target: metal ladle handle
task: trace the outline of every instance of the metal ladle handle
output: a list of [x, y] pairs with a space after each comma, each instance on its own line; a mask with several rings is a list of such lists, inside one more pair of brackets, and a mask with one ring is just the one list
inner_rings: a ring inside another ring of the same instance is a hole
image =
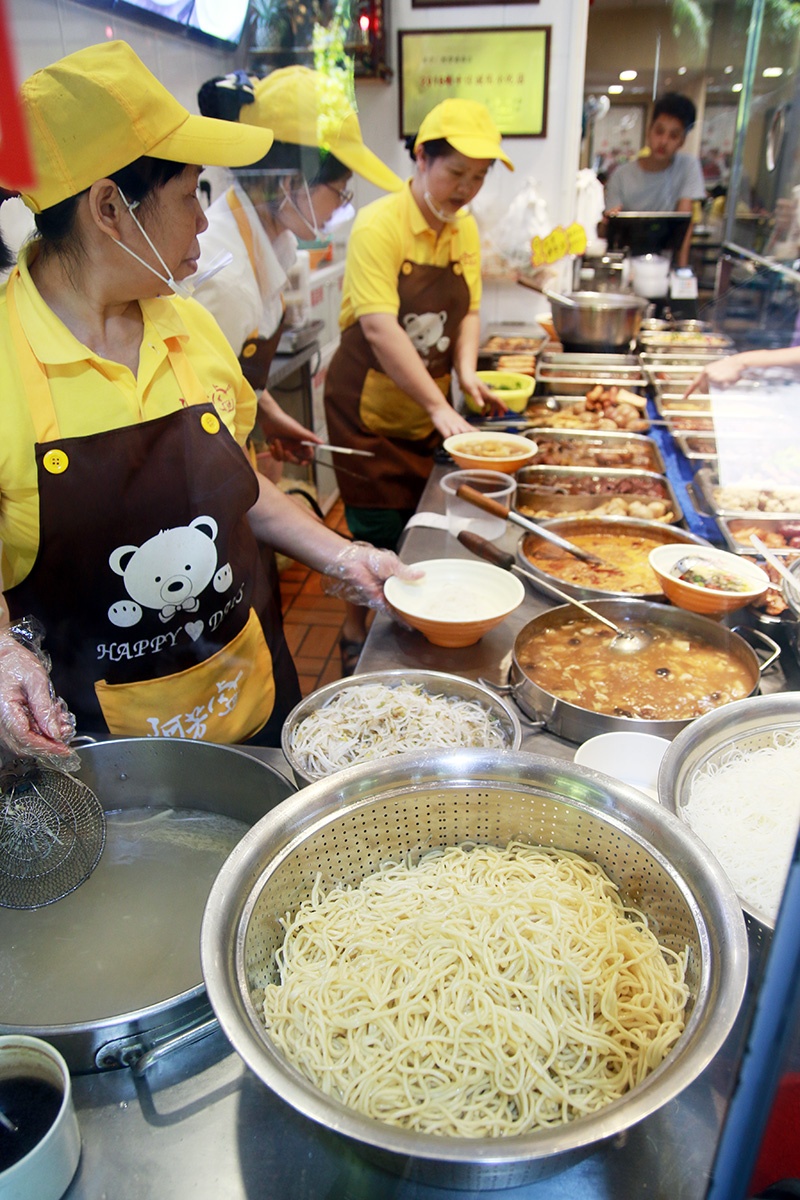
[[458, 497], [493, 515], [509, 521], [555, 545], [581, 560], [596, 565], [606, 565], [602, 559], [574, 544], [557, 534], [514, 511], [466, 484], [462, 484], [455, 490]]

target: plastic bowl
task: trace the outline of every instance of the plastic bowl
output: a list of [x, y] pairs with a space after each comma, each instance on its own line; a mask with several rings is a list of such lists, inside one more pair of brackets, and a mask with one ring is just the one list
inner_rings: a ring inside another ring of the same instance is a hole
[[[690, 548], [683, 544], [667, 544], [656, 548], [649, 553], [649, 563], [660, 582], [664, 593], [673, 604], [689, 611], [712, 616], [721, 615], [755, 603], [762, 599], [770, 585], [770, 580], [762, 569], [745, 557], [711, 547]], [[749, 585], [746, 591], [724, 591], [681, 580], [672, 572], [681, 558], [689, 558], [705, 562], [740, 579]]]
[[610, 732], [590, 738], [579, 747], [575, 754], [574, 761], [577, 765], [588, 767], [634, 787], [652, 799], [658, 801], [658, 775], [661, 762], [671, 744], [668, 739], [649, 734], [634, 732]]
[[533, 458], [538, 448], [536, 443], [520, 435], [488, 430], [450, 436], [444, 442], [444, 449], [462, 469], [486, 469], [513, 474]]
[[385, 581], [384, 590], [387, 601], [405, 623], [419, 631], [434, 645], [455, 648], [472, 645], [503, 620], [521, 604], [525, 594], [524, 586], [518, 577], [503, 569], [484, 562], [450, 558], [426, 560], [413, 565], [425, 571], [424, 577], [416, 581], [405, 581], [393, 576]]
[[[507, 371], [495, 370], [480, 370], [476, 372], [478, 379], [497, 394], [498, 399], [514, 412], [523, 412], [534, 389], [535, 377]], [[465, 393], [465, 401], [469, 411], [478, 412], [483, 411], [469, 393]]]

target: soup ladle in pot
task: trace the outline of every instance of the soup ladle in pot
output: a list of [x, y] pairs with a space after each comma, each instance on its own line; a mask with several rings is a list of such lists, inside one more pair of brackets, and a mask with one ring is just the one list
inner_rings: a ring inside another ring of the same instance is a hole
[[649, 633], [642, 629], [634, 629], [626, 630], [583, 602], [570, 595], [548, 581], [544, 580], [516, 564], [514, 557], [480, 536], [464, 529], [457, 536], [462, 545], [473, 553], [496, 566], [515, 572], [522, 577], [530, 580], [538, 587], [551, 594], [564, 603], [575, 607], [613, 631], [616, 635], [608, 645], [611, 650], [623, 654], [635, 653], [645, 648], [652, 641]]

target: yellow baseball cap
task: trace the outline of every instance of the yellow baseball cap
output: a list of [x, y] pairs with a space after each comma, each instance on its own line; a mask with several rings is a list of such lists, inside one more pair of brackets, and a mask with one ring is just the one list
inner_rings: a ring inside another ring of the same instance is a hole
[[403, 187], [403, 181], [364, 144], [356, 112], [350, 103], [342, 86], [336, 79], [303, 66], [291, 66], [274, 71], [254, 85], [255, 102], [242, 107], [238, 123], [270, 127], [276, 140], [290, 144], [318, 147], [329, 151], [348, 168], [383, 190], [398, 191]]
[[444, 139], [457, 151], [467, 157], [477, 159], [500, 159], [509, 170], [514, 170], [513, 164], [501, 148], [501, 136], [485, 106], [479, 102], [466, 99], [450, 98], [435, 106], [423, 119], [413, 149], [428, 141]]
[[146, 155], [189, 165], [245, 166], [265, 156], [274, 138], [268, 127], [253, 129], [189, 113], [154, 76], [126, 42], [116, 40], [82, 49], [33, 74], [20, 87], [20, 104], [27, 122], [38, 183], [21, 194], [24, 203], [36, 213], [83, 191], [96, 181]]

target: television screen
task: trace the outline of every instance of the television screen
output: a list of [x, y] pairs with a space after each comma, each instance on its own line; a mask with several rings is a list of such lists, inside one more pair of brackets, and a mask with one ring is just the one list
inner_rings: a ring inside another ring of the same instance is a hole
[[81, 0], [92, 6], [102, 8], [123, 17], [144, 20], [158, 27], [175, 32], [179, 30], [201, 40], [237, 46], [241, 38], [248, 12], [249, 0]]

